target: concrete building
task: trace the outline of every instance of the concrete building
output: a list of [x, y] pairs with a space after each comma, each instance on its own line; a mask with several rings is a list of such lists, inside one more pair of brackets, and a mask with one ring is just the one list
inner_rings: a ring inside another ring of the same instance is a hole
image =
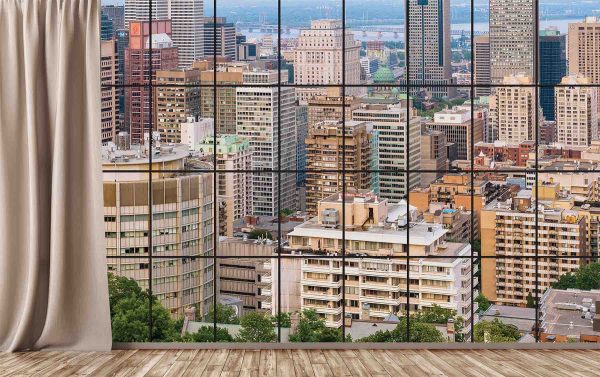
[[[409, 304], [411, 313], [436, 305], [454, 310], [465, 319], [466, 333], [469, 329], [471, 310], [471, 284], [477, 284], [477, 280], [471, 281], [471, 263], [465, 258], [472, 252], [468, 244], [447, 242], [445, 238], [446, 232], [440, 224], [415, 223], [410, 226], [410, 244], [407, 243], [407, 224], [409, 216], [414, 215], [414, 208], [407, 208], [407, 204], [392, 205], [370, 192], [350, 190], [345, 197], [337, 193], [319, 202], [318, 216], [296, 227], [290, 234], [289, 250], [303, 255], [301, 267], [301, 309], [314, 309], [326, 322], [327, 326], [342, 327], [342, 306], [345, 306], [346, 315], [353, 320], [368, 320], [381, 321], [391, 315], [398, 316], [406, 315]], [[345, 268], [345, 303], [342, 300], [342, 261], [334, 258], [340, 255], [342, 248], [342, 224], [346, 225]], [[407, 269], [410, 269], [410, 304], [407, 299]], [[332, 259], [310, 257], [329, 254]], [[405, 257], [410, 249], [409, 267]], [[345, 222], [341, 217], [345, 205]], [[426, 258], [433, 255], [437, 258]]]
[[308, 105], [296, 104], [295, 108], [296, 110], [296, 143], [297, 147], [296, 152], [296, 164], [297, 168], [296, 179], [296, 187], [304, 187], [306, 178], [306, 146], [304, 142], [308, 135]]
[[378, 192], [381, 197], [387, 199], [391, 202], [398, 202], [403, 199], [408, 191], [420, 184], [419, 174], [411, 174], [407, 180], [408, 175], [401, 172], [410, 170], [414, 172], [420, 169], [421, 148], [420, 137], [420, 118], [413, 107], [407, 113], [406, 100], [395, 104], [376, 104], [364, 103], [352, 112], [352, 119], [356, 121], [370, 122], [377, 138], [377, 147], [373, 152], [378, 171], [372, 173], [377, 175], [378, 187]]
[[181, 125], [187, 121], [190, 117], [197, 118], [200, 114], [200, 90], [199, 86], [200, 80], [200, 71], [196, 69], [180, 69], [176, 70], [157, 71], [155, 83], [160, 85], [156, 87], [155, 128], [160, 133], [162, 141], [168, 143], [182, 143], [181, 130]]
[[[171, 21], [152, 21], [153, 33], [150, 41], [149, 29], [150, 23], [146, 21], [129, 21], [129, 44], [125, 51], [125, 84], [128, 85], [125, 89], [126, 104], [125, 111], [126, 115], [124, 128], [130, 133], [131, 144], [142, 143], [144, 132], [154, 129], [150, 108], [154, 108], [156, 98], [152, 98], [152, 104], [150, 90], [147, 86], [156, 79], [156, 72], [163, 70], [172, 70], [178, 67], [178, 53], [170, 37]], [[148, 76], [152, 65], [152, 77]], [[152, 56], [150, 56], [150, 46], [152, 46]]]
[[[233, 22], [227, 22], [226, 17], [216, 17], [216, 26], [214, 17], [205, 17], [202, 23], [204, 40], [203, 45], [204, 50], [203, 55], [208, 58], [215, 56], [215, 43], [216, 45], [216, 55], [229, 58], [233, 60], [236, 59], [236, 30]], [[216, 31], [216, 40], [215, 37], [215, 29]]]
[[448, 97], [452, 98], [456, 96], [456, 87], [445, 87], [441, 85], [453, 84], [451, 60], [450, 0], [427, 1], [417, 0], [409, 0], [410, 10], [408, 20], [410, 33], [406, 33], [405, 44], [408, 48], [409, 70], [409, 82], [413, 85], [439, 85], [426, 88], [435, 97]]
[[211, 118], [201, 118], [197, 117], [195, 118], [191, 117], [181, 124], [181, 143], [187, 145], [190, 151], [196, 150], [198, 146], [206, 137], [214, 135], [214, 120]]
[[600, 19], [596, 17], [586, 17], [583, 21], [569, 24], [568, 35], [568, 70], [569, 74], [577, 74], [590, 79], [592, 84], [600, 84], [600, 44], [597, 42], [600, 37]]
[[[150, 2], [147, 0], [125, 0], [124, 5], [124, 27], [128, 29], [131, 21], [150, 21]], [[152, 3], [152, 20], [155, 21], [169, 19], [169, 13], [168, 9], [170, 0], [154, 0]]]
[[474, 74], [473, 80], [475, 85], [483, 85], [475, 88], [475, 97], [488, 96], [491, 94], [491, 87], [488, 86], [491, 84], [490, 49], [490, 40], [489, 33], [485, 35], [474, 36], [473, 40], [474, 46], [473, 68]]
[[[540, 84], [545, 85], [555, 85], [560, 83], [563, 78], [567, 73], [566, 42], [566, 35], [561, 33], [555, 28], [548, 28], [539, 32], [539, 64]], [[555, 117], [554, 88], [545, 86], [539, 89], [539, 100], [545, 119], [551, 121], [556, 121]]]
[[[266, 71], [251, 71], [243, 72], [243, 82], [249, 85], [236, 88], [236, 133], [249, 140], [252, 151], [251, 173], [252, 179], [252, 215], [277, 216], [279, 212], [278, 204], [284, 209], [295, 209], [296, 205], [295, 196], [295, 186], [296, 178], [295, 174], [281, 174], [273, 173], [276, 169], [287, 170], [296, 170], [296, 159], [295, 92], [293, 87], [281, 87], [281, 92], [277, 86], [269, 86], [264, 84], [276, 84], [278, 79], [278, 72], [271, 70]], [[282, 78], [287, 77], [287, 71], [281, 71]], [[255, 172], [266, 168], [266, 173]], [[250, 86], [252, 84], [260, 84], [264, 86]]]
[[[441, 224], [447, 230], [446, 237], [447, 241], [469, 243], [471, 239], [471, 215], [470, 211], [464, 211], [460, 209], [450, 208], [445, 203], [434, 202], [430, 203], [428, 211], [422, 214], [423, 220], [425, 223], [434, 224]], [[478, 240], [478, 229], [475, 225], [473, 228], [473, 238]]]
[[[552, 183], [540, 182], [538, 186], [537, 221], [536, 225], [536, 203], [535, 190], [522, 190], [510, 201], [492, 201], [481, 212], [481, 252], [483, 257], [493, 257], [482, 259], [482, 293], [492, 302], [502, 305], [525, 306], [528, 295], [536, 296], [536, 273], [538, 277], [537, 293], [540, 297], [547, 288], [563, 274], [574, 272], [585, 261], [584, 257], [589, 256], [586, 245], [586, 219], [576, 211], [562, 207], [559, 202], [561, 198], [560, 185]], [[540, 256], [537, 271], [535, 256]]]
[[206, 157], [207, 161], [213, 161], [216, 153], [217, 170], [224, 172], [218, 174], [218, 195], [226, 202], [227, 208], [227, 217], [236, 220], [241, 219], [252, 213], [252, 178], [250, 173], [252, 158], [252, 151], [248, 140], [237, 135], [218, 135], [216, 141], [216, 152], [214, 136], [208, 136], [196, 146], [196, 150]]
[[420, 139], [421, 147], [421, 152], [420, 163], [422, 171], [417, 175], [420, 175], [420, 187], [425, 188], [429, 187], [430, 184], [443, 176], [449, 167], [448, 162], [446, 145], [447, 143], [445, 134], [440, 131], [433, 131], [426, 129], [422, 132]]
[[534, 0], [489, 0], [489, 30], [490, 52], [490, 71], [492, 84], [502, 84], [505, 76], [522, 74], [532, 78], [534, 74], [534, 53], [537, 43], [534, 39], [534, 28], [536, 24], [534, 13]]
[[[319, 200], [341, 191], [343, 185], [357, 189], [369, 189], [371, 185], [371, 175], [369, 169], [372, 157], [373, 124], [369, 122], [353, 121], [346, 121], [345, 126], [339, 121], [325, 121], [316, 124], [309, 128], [308, 136], [305, 141], [307, 153], [306, 200], [306, 211], [312, 215], [316, 215]], [[345, 175], [341, 174], [344, 167], [346, 171]]]
[[593, 140], [599, 140], [598, 127], [598, 88], [589, 86], [591, 82], [590, 78], [585, 78], [581, 76], [571, 75], [563, 78], [560, 84], [565, 86], [555, 87], [555, 100], [556, 122], [557, 142], [566, 146], [589, 146]]
[[119, 6], [120, 5], [101, 5], [101, 13], [107, 16], [107, 17], [111, 22], [113, 31], [125, 29], [125, 25], [124, 16], [125, 9], [123, 5]]
[[457, 144], [457, 158], [460, 160], [469, 160], [473, 157], [471, 144], [473, 144], [483, 140], [483, 119], [472, 119], [470, 108], [454, 108], [452, 109], [446, 109], [435, 113], [433, 121], [425, 123], [424, 127], [430, 130], [443, 132], [446, 136], [447, 142]]
[[540, 305], [540, 342], [565, 343], [579, 342], [590, 343], [600, 343], [600, 290], [589, 290], [589, 291], [574, 289], [563, 290], [559, 289], [550, 288], [541, 296]]
[[[360, 103], [359, 100], [355, 97], [347, 95], [345, 99], [341, 96], [341, 88], [333, 87], [324, 88], [325, 93], [313, 96], [304, 101], [308, 106], [308, 126], [309, 128], [320, 122], [327, 121], [341, 121], [345, 118], [347, 121], [352, 119], [352, 112], [359, 107]], [[342, 106], [345, 109], [342, 111]]]
[[[534, 140], [535, 136], [536, 105], [535, 98], [535, 92], [533, 87], [522, 86], [532, 84], [531, 78], [521, 75], [505, 77], [502, 82], [503, 85], [519, 85], [517, 86], [507, 86], [497, 87], [495, 95], [490, 98], [490, 117], [494, 128], [497, 128], [498, 132], [497, 140], [513, 143], [520, 143], [525, 141]], [[541, 117], [538, 115], [537, 120], [541, 125]]]
[[[294, 84], [304, 86], [330, 84], [342, 84], [342, 74], [345, 69], [345, 84], [360, 84], [360, 41], [355, 41], [352, 33], [346, 31], [345, 38], [345, 67], [342, 66], [342, 43], [343, 33], [341, 20], [312, 20], [310, 29], [301, 29], [297, 44], [294, 53]], [[297, 88], [297, 95], [299, 99], [306, 100], [313, 96], [326, 94], [324, 88]], [[357, 96], [364, 93], [364, 88], [346, 88], [345, 95], [353, 95]]]
[[118, 76], [118, 54], [116, 40], [101, 41], [101, 67], [100, 78], [102, 87], [101, 88], [101, 140], [103, 145], [114, 141], [119, 128], [119, 106], [118, 91], [116, 87]]
[[[103, 148], [103, 169], [120, 170], [120, 173], [104, 173], [104, 213], [105, 237], [108, 272], [135, 279], [143, 290], [149, 288], [150, 269], [152, 269], [152, 292], [174, 317], [183, 317], [185, 307], [196, 306], [201, 314], [205, 314], [212, 302], [213, 292], [213, 267], [211, 258], [201, 258], [213, 254], [213, 191], [211, 174], [154, 172], [152, 177], [153, 203], [148, 203], [148, 174], [141, 172], [149, 169], [148, 155], [149, 151], [148, 143], [135, 149], [117, 150], [114, 144]], [[187, 159], [189, 152], [185, 146], [161, 146], [158, 142], [153, 152], [152, 169], [180, 169], [197, 166]], [[155, 258], [150, 267], [148, 259], [142, 258], [149, 256], [149, 219], [152, 215], [152, 253]], [[126, 258], [109, 258], [118, 256]]]

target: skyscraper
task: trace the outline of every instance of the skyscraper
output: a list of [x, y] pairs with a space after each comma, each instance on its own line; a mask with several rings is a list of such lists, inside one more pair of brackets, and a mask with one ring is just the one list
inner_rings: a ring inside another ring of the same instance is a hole
[[534, 0], [489, 0], [489, 27], [491, 80], [492, 84], [501, 84], [505, 76], [522, 74], [531, 78], [534, 74], [534, 53], [535, 49], [534, 36], [534, 28], [536, 24], [534, 17]]
[[568, 65], [570, 74], [579, 74], [590, 79], [592, 84], [600, 84], [600, 42], [600, 20], [596, 17], [588, 17], [581, 22], [569, 24], [568, 37]]
[[[227, 22], [226, 17], [216, 17], [216, 26], [214, 17], [205, 17], [203, 22], [204, 46], [203, 55], [208, 58], [212, 58], [215, 54], [214, 49], [216, 43], [216, 55], [227, 57], [232, 59], [236, 59], [236, 32], [235, 25], [231, 22]], [[216, 29], [216, 42], [215, 40], [215, 27]]]
[[152, 3], [148, 0], [125, 0], [124, 4], [125, 8], [124, 13], [124, 24], [125, 28], [128, 28], [131, 21], [148, 21], [150, 18], [150, 4], [152, 4], [152, 20], [165, 20], [169, 18], [168, 8], [169, 10], [169, 0], [153, 0]]
[[531, 78], [521, 75], [505, 77], [502, 83], [504, 86], [496, 88], [496, 93], [490, 100], [490, 107], [493, 126], [498, 128], [498, 140], [510, 143], [519, 143], [534, 140], [535, 134], [535, 128], [534, 124], [535, 116], [534, 112], [535, 106], [535, 101], [534, 88], [525, 86], [531, 84]]
[[[547, 29], [540, 31], [539, 37], [540, 84], [547, 85], [554, 85], [559, 84], [562, 79], [566, 74], [567, 65], [566, 56], [566, 36], [561, 34], [557, 29]], [[554, 100], [554, 88], [550, 87], [540, 87], [540, 105], [546, 120], [555, 121]]]
[[115, 138], [118, 126], [119, 119], [118, 94], [116, 85], [118, 72], [118, 58], [115, 40], [101, 41], [101, 82], [102, 86], [101, 91], [101, 139], [103, 144], [115, 141]]
[[[473, 37], [474, 49], [473, 65], [474, 83], [476, 85], [488, 85], [491, 83], [490, 60], [490, 40], [489, 35], [479, 35]], [[475, 96], [477, 97], [490, 95], [491, 91], [490, 87], [481, 86], [483, 87], [475, 87]]]
[[[149, 132], [151, 128], [150, 110], [153, 105], [150, 101], [150, 90], [146, 87], [156, 76], [156, 72], [160, 70], [171, 70], [177, 68], [178, 62], [177, 48], [174, 47], [170, 36], [171, 22], [167, 20], [152, 22], [154, 30], [150, 41], [148, 21], [130, 21], [129, 26], [129, 46], [125, 51], [125, 70], [126, 74], [125, 83], [130, 86], [125, 88], [126, 108], [125, 128], [129, 131], [132, 144], [142, 142], [144, 132]], [[152, 45], [152, 56], [150, 57], [149, 45]], [[148, 76], [152, 65], [152, 77]]]
[[114, 35], [114, 27], [113, 22], [109, 17], [109, 16], [103, 13], [101, 13], [101, 40], [105, 41], [113, 39]]
[[[315, 84], [319, 85], [328, 84], [342, 84], [342, 75], [344, 67], [342, 65], [342, 52], [343, 30], [341, 20], [312, 20], [310, 29], [302, 29], [298, 38], [297, 46], [294, 52], [294, 84], [309, 86]], [[360, 84], [360, 42], [354, 40], [352, 33], [346, 31], [345, 38], [345, 84]], [[306, 100], [315, 95], [326, 93], [323, 88], [297, 88], [298, 99]], [[350, 87], [345, 90], [345, 95], [356, 95], [364, 92], [363, 88]]]
[[[265, 71], [251, 71], [243, 72], [243, 81], [245, 85], [236, 88], [237, 134], [248, 139], [252, 148], [251, 170], [252, 182], [252, 214], [262, 216], [277, 216], [279, 211], [278, 204], [282, 204], [280, 209], [295, 209], [295, 189], [296, 175], [292, 173], [280, 173], [272, 172], [280, 168], [287, 171], [296, 169], [295, 93], [293, 87], [282, 87], [280, 92], [276, 86], [249, 86], [252, 84], [276, 84], [278, 80], [278, 72], [273, 70]], [[281, 71], [282, 78], [287, 78], [287, 71]], [[268, 170], [262, 174], [256, 170]]]
[[[406, 38], [406, 44], [408, 48], [409, 80], [411, 85], [444, 85], [453, 84], [451, 62], [450, 0], [409, 0], [409, 32]], [[425, 88], [435, 97], [455, 97], [456, 89], [452, 87], [438, 87]]]
[[579, 76], [573, 75], [564, 77], [561, 82], [562, 85], [569, 85], [555, 87], [556, 119], [557, 142], [566, 146], [589, 146], [592, 140], [598, 140], [598, 88], [589, 86], [592, 80]]

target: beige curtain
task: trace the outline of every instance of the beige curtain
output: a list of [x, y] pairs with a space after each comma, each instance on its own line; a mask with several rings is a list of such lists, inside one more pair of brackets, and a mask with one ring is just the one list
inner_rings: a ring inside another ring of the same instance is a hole
[[110, 320], [103, 235], [103, 218], [100, 137], [100, 101], [99, 0], [0, 0], [0, 351], [39, 349], [108, 350], [111, 346]]

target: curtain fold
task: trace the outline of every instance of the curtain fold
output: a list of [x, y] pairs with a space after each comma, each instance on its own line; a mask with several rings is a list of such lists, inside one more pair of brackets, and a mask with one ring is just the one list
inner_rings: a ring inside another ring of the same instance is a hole
[[44, 349], [107, 350], [111, 348], [110, 318], [104, 245], [103, 204], [100, 139], [100, 47], [99, 0], [0, 0], [0, 351], [10, 351]]

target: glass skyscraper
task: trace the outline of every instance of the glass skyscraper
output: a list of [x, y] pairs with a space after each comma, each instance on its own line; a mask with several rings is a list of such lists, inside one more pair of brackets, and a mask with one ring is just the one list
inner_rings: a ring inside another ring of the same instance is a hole
[[[541, 30], [539, 35], [540, 83], [543, 85], [555, 85], [560, 83], [562, 78], [566, 75], [567, 64], [566, 61], [566, 36], [555, 29]], [[546, 120], [555, 121], [554, 95], [554, 88], [549, 86], [540, 88], [540, 96], [539, 100]]]

